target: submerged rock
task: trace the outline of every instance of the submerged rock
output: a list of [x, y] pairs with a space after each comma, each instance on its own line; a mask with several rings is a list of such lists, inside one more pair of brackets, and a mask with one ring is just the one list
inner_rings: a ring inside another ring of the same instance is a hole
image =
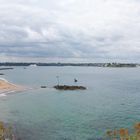
[[75, 86], [61, 85], [57, 85], [53, 87], [58, 90], [86, 90], [87, 88], [83, 86]]

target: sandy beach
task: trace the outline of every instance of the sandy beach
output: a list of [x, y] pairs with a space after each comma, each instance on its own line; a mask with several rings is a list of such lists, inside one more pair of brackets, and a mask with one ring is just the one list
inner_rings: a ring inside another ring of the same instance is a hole
[[4, 79], [0, 79], [0, 94], [4, 94], [5, 93], [6, 94], [19, 91], [23, 91], [25, 88], [21, 86], [17, 85], [15, 85], [9, 82]]

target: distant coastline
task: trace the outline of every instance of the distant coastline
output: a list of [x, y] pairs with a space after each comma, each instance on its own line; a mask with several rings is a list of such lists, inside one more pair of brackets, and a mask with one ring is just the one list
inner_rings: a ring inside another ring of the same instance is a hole
[[[14, 66], [26, 66], [24, 67], [29, 66], [34, 66], [32, 65], [41, 66], [82, 66], [97, 67], [135, 67], [140, 66], [140, 64], [134, 63], [28, 63], [12, 62], [3, 62], [5, 63], [0, 63], [0, 66], [9, 66], [7, 67]], [[2, 69], [1, 67], [0, 71]]]

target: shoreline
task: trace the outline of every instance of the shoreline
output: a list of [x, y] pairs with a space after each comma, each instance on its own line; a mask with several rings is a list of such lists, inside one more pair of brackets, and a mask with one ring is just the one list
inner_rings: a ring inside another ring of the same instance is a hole
[[5, 79], [0, 78], [0, 96], [6, 96], [6, 95], [11, 93], [20, 92], [25, 90], [28, 89], [22, 86], [17, 85], [9, 82]]

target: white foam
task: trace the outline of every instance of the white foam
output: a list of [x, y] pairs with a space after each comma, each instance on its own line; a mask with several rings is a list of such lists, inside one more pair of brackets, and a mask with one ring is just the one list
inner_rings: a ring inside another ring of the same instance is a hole
[[2, 78], [0, 78], [0, 80], [7, 82], [8, 82], [6, 79]]
[[4, 97], [7, 96], [7, 95], [3, 93], [4, 94], [0, 94], [0, 97]]

